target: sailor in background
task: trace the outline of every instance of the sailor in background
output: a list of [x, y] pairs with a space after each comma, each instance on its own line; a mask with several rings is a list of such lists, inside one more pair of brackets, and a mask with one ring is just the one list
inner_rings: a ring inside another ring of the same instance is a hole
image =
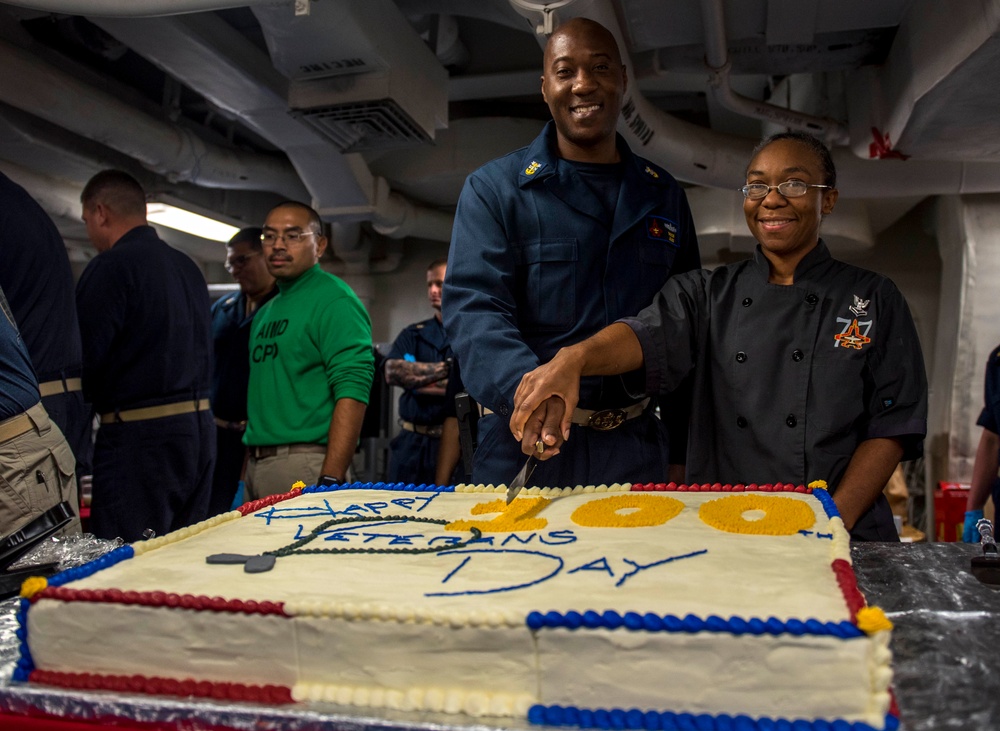
[[451, 352], [442, 322], [441, 306], [442, 290], [447, 264], [446, 259], [432, 261], [427, 270], [427, 295], [434, 317], [409, 325], [396, 338], [384, 364], [385, 379], [388, 384], [405, 389], [400, 397], [398, 410], [402, 429], [390, 444], [389, 481], [417, 484], [434, 484], [445, 406], [445, 396]]
[[220, 298], [212, 307], [212, 325], [214, 348], [214, 364], [212, 386], [212, 409], [216, 425], [217, 455], [208, 515], [212, 516], [227, 511], [231, 506], [243, 475], [247, 452], [243, 439], [247, 421], [247, 394], [250, 368], [249, 347], [251, 324], [260, 307], [277, 294], [275, 280], [268, 270], [263, 254], [261, 240], [262, 229], [257, 226], [239, 230], [227, 244], [226, 268], [240, 287], [238, 291]]
[[980, 535], [975, 524], [984, 517], [983, 509], [988, 498], [992, 495], [995, 510], [1000, 498], [1000, 480], [997, 473], [1000, 468], [1000, 398], [1000, 345], [991, 354], [987, 363], [984, 382], [984, 406], [976, 423], [983, 428], [975, 459], [963, 530], [963, 542], [980, 543]]
[[98, 255], [89, 262], [77, 285], [77, 305], [83, 349], [83, 393], [99, 415], [100, 424], [95, 445], [91, 529], [97, 537], [135, 542], [149, 529], [159, 536], [206, 519], [215, 457], [215, 428], [210, 410], [211, 350], [210, 305], [206, 281], [191, 257], [167, 245], [147, 223], [145, 191], [133, 177], [119, 170], [105, 170], [92, 177], [82, 191], [83, 220]]

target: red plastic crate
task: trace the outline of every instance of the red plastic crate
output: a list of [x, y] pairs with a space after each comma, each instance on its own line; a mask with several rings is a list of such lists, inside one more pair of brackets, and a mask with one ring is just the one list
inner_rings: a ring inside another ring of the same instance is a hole
[[935, 528], [936, 540], [944, 542], [961, 542], [967, 501], [970, 485], [965, 483], [945, 482], [939, 482], [939, 489], [935, 491], [934, 498]]

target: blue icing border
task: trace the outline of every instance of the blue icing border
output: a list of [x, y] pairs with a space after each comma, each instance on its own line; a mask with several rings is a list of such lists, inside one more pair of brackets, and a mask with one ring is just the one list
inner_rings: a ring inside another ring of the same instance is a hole
[[840, 516], [839, 511], [836, 506], [832, 497], [826, 489], [818, 488], [812, 488], [812, 494], [821, 504], [827, 515], [828, 519], [832, 519]]
[[311, 494], [342, 491], [347, 490], [376, 490], [410, 492], [455, 492], [455, 486], [443, 486], [428, 484], [419, 484], [397, 482], [395, 483], [373, 482], [362, 483], [357, 482], [344, 484], [327, 486], [311, 485], [301, 489], [301, 494]]
[[[130, 544], [115, 549], [87, 563], [60, 572], [47, 579], [47, 585], [57, 587], [79, 579], [83, 579], [120, 562], [134, 557], [134, 549]], [[12, 681], [27, 682], [30, 674], [35, 668], [27, 643], [27, 615], [31, 601], [22, 597], [16, 616], [18, 626], [15, 635], [19, 641], [19, 657], [12, 675]]]
[[585, 729], [661, 731], [899, 731], [899, 718], [890, 714], [886, 714], [884, 726], [877, 729], [864, 722], [849, 722], [842, 719], [828, 720], [822, 719], [810, 720], [761, 717], [756, 719], [746, 715], [719, 715], [648, 711], [636, 709], [591, 709], [556, 705], [548, 706], [537, 704], [529, 709], [527, 717], [529, 723], [536, 725], [561, 726], [571, 726]]
[[575, 629], [614, 629], [624, 628], [629, 631], [698, 633], [702, 632], [729, 633], [735, 635], [774, 635], [789, 634], [797, 636], [830, 636], [848, 639], [866, 636], [859, 628], [849, 621], [835, 622], [822, 622], [816, 619], [791, 619], [784, 621], [771, 617], [765, 620], [760, 618], [745, 618], [734, 616], [727, 620], [714, 614], [704, 619], [690, 613], [682, 618], [675, 615], [659, 615], [649, 612], [642, 614], [635, 612], [620, 613], [610, 609], [601, 613], [591, 610], [580, 612], [571, 610], [564, 613], [556, 611], [543, 612], [533, 611], [528, 614], [525, 621], [529, 629], [536, 630], [560, 628]]

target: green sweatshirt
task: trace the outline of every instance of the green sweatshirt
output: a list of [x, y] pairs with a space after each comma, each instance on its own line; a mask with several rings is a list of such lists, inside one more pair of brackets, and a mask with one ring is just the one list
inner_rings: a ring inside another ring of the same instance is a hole
[[248, 394], [248, 423], [244, 441], [248, 446], [263, 446], [302, 443], [326, 444], [335, 401], [347, 397], [368, 404], [374, 369], [370, 318], [359, 299], [341, 279], [322, 270], [317, 264], [292, 281], [278, 281], [279, 294], [263, 306], [254, 319], [250, 338], [250, 374]]

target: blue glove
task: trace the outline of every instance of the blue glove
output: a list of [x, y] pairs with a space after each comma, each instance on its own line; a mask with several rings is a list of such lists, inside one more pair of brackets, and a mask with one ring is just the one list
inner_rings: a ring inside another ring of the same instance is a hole
[[963, 542], [970, 543], [979, 543], [981, 539], [979, 531], [976, 527], [976, 523], [985, 516], [982, 510], [974, 510], [970, 511], [966, 511], [963, 530]]

